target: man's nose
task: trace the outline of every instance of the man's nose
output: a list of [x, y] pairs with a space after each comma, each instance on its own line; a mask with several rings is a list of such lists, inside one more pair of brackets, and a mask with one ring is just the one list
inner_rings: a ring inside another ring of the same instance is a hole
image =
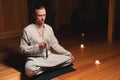
[[44, 19], [44, 16], [40, 17], [43, 19]]

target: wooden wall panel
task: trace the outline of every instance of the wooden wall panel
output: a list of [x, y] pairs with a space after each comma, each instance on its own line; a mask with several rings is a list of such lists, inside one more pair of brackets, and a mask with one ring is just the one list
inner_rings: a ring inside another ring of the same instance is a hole
[[108, 21], [108, 42], [111, 43], [112, 43], [114, 38], [114, 34], [115, 22], [115, 12], [116, 4], [116, 0], [109, 0], [109, 8]]
[[[0, 32], [3, 31], [3, 25], [4, 27], [3, 22], [3, 9], [4, 8], [0, 7]], [[2, 6], [1, 0], [0, 2], [0, 6]]]
[[0, 16], [1, 14], [0, 19], [0, 38], [4, 38], [11, 37], [19, 36], [19, 33], [21, 33], [21, 31], [23, 28], [24, 27], [28, 24], [28, 7], [27, 0], [0, 0]]

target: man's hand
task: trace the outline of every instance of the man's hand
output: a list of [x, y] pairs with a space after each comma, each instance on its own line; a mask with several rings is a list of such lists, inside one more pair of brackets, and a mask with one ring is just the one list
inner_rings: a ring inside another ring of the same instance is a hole
[[70, 56], [72, 60], [73, 63], [74, 60], [74, 56], [72, 54], [68, 54], [68, 56]]
[[40, 43], [39, 44], [40, 49], [41, 48], [45, 48], [46, 46], [46, 42], [42, 42]]

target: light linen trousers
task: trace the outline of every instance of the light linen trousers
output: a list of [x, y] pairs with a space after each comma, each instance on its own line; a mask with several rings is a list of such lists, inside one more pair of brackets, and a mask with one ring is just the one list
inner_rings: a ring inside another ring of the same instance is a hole
[[[43, 35], [40, 35], [40, 31], [38, 26], [34, 24], [32, 24], [28, 25], [28, 26], [24, 28], [20, 43], [20, 48], [23, 54], [27, 55], [27, 60], [25, 66], [25, 73], [30, 77], [34, 75], [37, 75], [43, 72], [48, 68], [59, 66], [59, 65], [64, 66], [71, 64], [71, 60], [72, 61], [70, 56], [67, 55], [71, 54], [70, 52], [65, 49], [59, 44], [57, 39], [56, 38], [52, 29], [50, 25], [44, 24], [44, 28]], [[47, 43], [46, 48], [43, 48], [45, 49], [39, 47], [39, 43], [43, 41]], [[50, 51], [50, 47], [51, 47], [60, 54], [54, 54]]]

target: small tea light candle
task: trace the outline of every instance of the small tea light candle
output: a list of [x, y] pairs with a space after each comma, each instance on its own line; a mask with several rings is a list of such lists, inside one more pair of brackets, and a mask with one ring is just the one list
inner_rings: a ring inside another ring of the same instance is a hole
[[84, 33], [82, 33], [82, 37], [84, 37]]
[[85, 48], [84, 44], [81, 44], [80, 46], [81, 48]]
[[96, 65], [99, 65], [100, 63], [99, 59], [98, 61], [97, 59], [95, 62]]

